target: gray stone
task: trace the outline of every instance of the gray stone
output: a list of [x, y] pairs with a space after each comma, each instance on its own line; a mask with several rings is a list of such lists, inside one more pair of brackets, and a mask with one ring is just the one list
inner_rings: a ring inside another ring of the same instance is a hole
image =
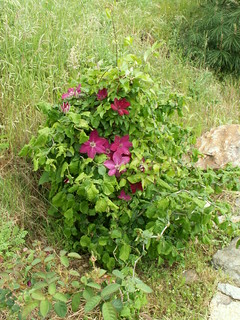
[[209, 320], [240, 320], [240, 301], [233, 301], [230, 297], [218, 292], [213, 298], [210, 304], [210, 315]]
[[190, 284], [195, 282], [199, 280], [198, 274], [197, 274], [195, 270], [191, 269], [187, 270], [186, 269], [183, 273], [183, 277], [185, 278], [185, 282], [186, 284]]
[[218, 290], [222, 292], [224, 294], [236, 300], [240, 300], [240, 288], [232, 285], [223, 283], [219, 283], [218, 286]]
[[232, 163], [233, 166], [240, 166], [240, 125], [236, 124], [232, 124], [230, 125], [223, 125], [212, 129], [208, 132], [204, 134], [197, 140], [196, 147], [203, 155], [203, 157], [200, 157], [196, 164], [196, 166], [201, 168], [205, 170], [208, 167], [215, 169], [224, 168], [228, 163]]
[[230, 245], [226, 247], [221, 250], [218, 250], [216, 254], [213, 257], [213, 263], [216, 268], [221, 268], [231, 277], [232, 277], [236, 284], [240, 286], [240, 246], [237, 250], [236, 248], [236, 244], [239, 238], [235, 238], [230, 244]]

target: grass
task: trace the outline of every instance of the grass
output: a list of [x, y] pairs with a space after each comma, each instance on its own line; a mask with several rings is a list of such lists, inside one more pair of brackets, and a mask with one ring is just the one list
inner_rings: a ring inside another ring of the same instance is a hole
[[[4, 222], [8, 220], [28, 230], [28, 242], [31, 243], [34, 238], [58, 247], [67, 246], [60, 229], [53, 232], [53, 224], [47, 216], [47, 201], [38, 189], [37, 178], [31, 174], [31, 165], [18, 158], [17, 153], [36, 131], [43, 119], [35, 107], [40, 100], [55, 103], [70, 84], [81, 75], [83, 67], [99, 61], [115, 63], [115, 42], [111, 20], [106, 18], [105, 8], [113, 8], [113, 17], [120, 52], [128, 51], [141, 55], [157, 40], [161, 43], [157, 57], [150, 58], [153, 68], [151, 72], [161, 80], [163, 88], [181, 92], [186, 98], [187, 104], [184, 117], [181, 121], [186, 126], [192, 126], [197, 136], [212, 127], [222, 124], [239, 122], [240, 80], [227, 75], [221, 81], [209, 70], [193, 65], [175, 47], [178, 31], [177, 26], [181, 20], [189, 16], [191, 9], [197, 4], [184, 0], [161, 1], [155, 0], [125, 0], [121, 1], [93, 0], [70, 1], [64, 0], [21, 0], [0, 1], [0, 212]], [[208, 303], [215, 289], [218, 277], [209, 265], [209, 257], [213, 253], [210, 248], [206, 258], [204, 248], [186, 252], [186, 265], [170, 269], [159, 269], [153, 266], [145, 270], [144, 274], [151, 273], [149, 281], [155, 290], [155, 294], [151, 299], [148, 311], [158, 319], [202, 319], [207, 313]], [[182, 274], [184, 268], [195, 269], [200, 278], [197, 282], [189, 285], [185, 285]], [[133, 44], [129, 47], [124, 46], [124, 39], [127, 35], [133, 37]]]

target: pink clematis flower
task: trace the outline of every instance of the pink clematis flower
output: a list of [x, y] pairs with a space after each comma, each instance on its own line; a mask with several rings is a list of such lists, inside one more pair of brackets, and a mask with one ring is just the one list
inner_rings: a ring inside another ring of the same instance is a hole
[[97, 94], [97, 100], [104, 100], [108, 95], [107, 89], [106, 88], [102, 88], [104, 89], [99, 90]]
[[137, 190], [143, 191], [142, 184], [141, 182], [137, 182], [139, 183], [131, 184], [130, 183], [130, 187], [133, 194], [135, 194]]
[[84, 143], [83, 144], [80, 149], [80, 153], [87, 153], [88, 157], [93, 159], [97, 153], [105, 153], [106, 148], [105, 147], [106, 139], [104, 138], [99, 137], [97, 130], [93, 130], [90, 135], [88, 141]]
[[113, 155], [112, 160], [107, 160], [104, 162], [105, 168], [106, 166], [109, 170], [108, 175], [111, 176], [116, 175], [114, 176], [119, 177], [121, 173], [127, 171], [125, 170], [119, 171], [121, 166], [128, 163], [130, 161], [130, 157], [125, 157], [121, 155], [117, 152], [116, 151]]
[[124, 98], [118, 100], [116, 97], [114, 100], [114, 104], [111, 104], [111, 108], [119, 113], [120, 116], [123, 116], [124, 114], [128, 115], [129, 113], [129, 111], [125, 109], [128, 108], [130, 105], [130, 103]]
[[105, 143], [104, 144], [105, 150], [104, 154], [106, 154], [109, 159], [112, 159], [113, 154], [113, 150], [112, 152], [110, 148], [111, 146], [108, 141], [109, 140], [105, 139]]
[[129, 148], [132, 147], [132, 142], [129, 141], [129, 135], [127, 135], [122, 137], [116, 136], [115, 135], [114, 144], [113, 142], [110, 149], [113, 151], [116, 151], [121, 154], [130, 155]]
[[76, 88], [75, 92], [75, 96], [79, 95], [81, 92], [81, 84], [79, 84]]
[[81, 92], [81, 84], [80, 84], [75, 88], [69, 88], [66, 94], [65, 92], [62, 96], [62, 100], [73, 97], [73, 96], [77, 97]]
[[126, 201], [130, 201], [131, 200], [131, 196], [130, 195], [126, 195], [124, 190], [121, 190], [120, 195], [119, 194], [118, 198]]
[[68, 112], [70, 108], [70, 104], [67, 102], [63, 102], [62, 106], [61, 107], [63, 113], [67, 113]]

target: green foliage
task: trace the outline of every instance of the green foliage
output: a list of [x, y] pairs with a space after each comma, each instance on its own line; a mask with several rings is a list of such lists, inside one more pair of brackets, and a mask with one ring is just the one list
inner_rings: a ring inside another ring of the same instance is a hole
[[[0, 280], [0, 310], [8, 309], [13, 314], [17, 314], [19, 319], [26, 319], [34, 312], [38, 312], [40, 319], [53, 316], [54, 312], [61, 318], [65, 318], [68, 313], [68, 307], [71, 305], [72, 312], [77, 312], [82, 306], [82, 297], [86, 300], [84, 309], [87, 314], [100, 305], [104, 320], [111, 320], [119, 318], [123, 311], [129, 315], [124, 318], [132, 320], [132, 316], [138, 313], [140, 309], [146, 302], [146, 293], [152, 293], [151, 289], [139, 279], [133, 276], [132, 269], [126, 269], [122, 271], [116, 270], [111, 274], [107, 274], [105, 270], [94, 267], [90, 273], [83, 276], [76, 270], [79, 270], [76, 263], [80, 258], [78, 254], [74, 252], [61, 251], [59, 256], [50, 246], [42, 250], [39, 242], [35, 242], [32, 250], [26, 248], [14, 256], [13, 260], [4, 262], [1, 267]], [[69, 262], [68, 266], [63, 262], [62, 257], [69, 258]]]
[[240, 70], [240, 58], [239, 54], [240, 48], [240, 32], [239, 28], [240, 20], [240, 4], [239, 0], [203, 0], [195, 10], [188, 22], [185, 23], [182, 34], [180, 37], [183, 41], [182, 44], [192, 58], [197, 59], [218, 71], [230, 71], [239, 74]]
[[[44, 103], [39, 104], [39, 108], [47, 115], [46, 124], [39, 131], [37, 136], [32, 138], [29, 144], [22, 149], [21, 155], [28, 155], [32, 157], [35, 172], [41, 168], [43, 171], [40, 183], [48, 183], [50, 187], [49, 197], [52, 204], [49, 214], [64, 221], [64, 234], [74, 240], [74, 250], [86, 250], [93, 253], [104, 266], [111, 270], [117, 264], [122, 266], [128, 263], [134, 264], [138, 257], [146, 255], [151, 259], [158, 259], [160, 264], [166, 258], [170, 264], [181, 259], [181, 250], [188, 238], [199, 236], [209, 242], [208, 230], [213, 227], [213, 221], [217, 222], [217, 210], [215, 204], [208, 198], [213, 189], [203, 173], [185, 164], [181, 157], [188, 149], [193, 140], [188, 131], [173, 123], [170, 117], [176, 110], [181, 117], [184, 100], [182, 96], [175, 94], [164, 94], [160, 89], [156, 80], [152, 80], [145, 70], [150, 66], [142, 64], [141, 59], [130, 54], [119, 61], [118, 67], [111, 66], [102, 70], [93, 66], [85, 71], [81, 79], [81, 92], [77, 95], [68, 93], [77, 90], [73, 88], [64, 95], [66, 99], [63, 104], [54, 106]], [[92, 155], [81, 148], [90, 147], [92, 131], [99, 135], [98, 139], [107, 139], [112, 149], [117, 136], [127, 138], [132, 145], [130, 155], [124, 151], [128, 160], [111, 173], [107, 166], [108, 156], [102, 151]], [[129, 114], [121, 115], [112, 107], [116, 98], [130, 103]], [[97, 95], [103, 88], [107, 89], [107, 96], [100, 100]], [[201, 177], [206, 183], [198, 184]], [[68, 264], [63, 257], [62, 263]], [[131, 189], [135, 186], [136, 190]]]
[[6, 257], [7, 258], [12, 257], [15, 253], [25, 242], [24, 238], [27, 234], [27, 231], [20, 229], [17, 225], [16, 226], [12, 220], [6, 221], [5, 222], [5, 218], [4, 218], [0, 225], [1, 226], [0, 231], [0, 256]]

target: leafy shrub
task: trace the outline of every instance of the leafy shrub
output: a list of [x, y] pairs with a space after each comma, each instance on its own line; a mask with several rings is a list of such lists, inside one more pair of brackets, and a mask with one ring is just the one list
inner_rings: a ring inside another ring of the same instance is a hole
[[64, 220], [64, 232], [74, 243], [74, 250], [92, 251], [106, 268], [113, 269], [115, 265], [134, 264], [139, 257], [146, 255], [151, 259], [157, 259], [160, 264], [165, 258], [171, 263], [181, 258], [181, 251], [189, 237], [202, 236], [205, 242], [209, 241], [208, 231], [213, 225], [213, 220], [219, 207], [207, 201], [213, 190], [210, 186], [198, 184], [202, 172], [193, 169], [182, 160], [182, 154], [187, 152], [188, 146], [192, 140], [188, 130], [174, 124], [170, 117], [176, 110], [180, 116], [184, 100], [180, 95], [163, 93], [156, 82], [143, 70], [147, 68], [140, 59], [132, 55], [126, 55], [119, 63], [118, 67], [107, 67], [102, 70], [95, 66], [85, 71], [81, 78], [81, 86], [76, 84], [62, 95], [62, 103], [52, 106], [46, 103], [39, 104], [39, 109], [47, 115], [46, 123], [22, 150], [21, 155], [29, 155], [33, 160], [34, 170], [43, 169], [39, 184], [49, 183], [50, 188], [49, 195], [52, 205], [49, 212], [52, 216]]
[[6, 221], [5, 222], [5, 218], [2, 224], [1, 222], [0, 235], [0, 256], [3, 256], [8, 258], [14, 255], [17, 250], [25, 243], [24, 239], [28, 232], [21, 229], [16, 225], [14, 223], [12, 220]]
[[219, 71], [230, 71], [239, 74], [240, 70], [240, 58], [239, 54], [240, 48], [240, 32], [239, 28], [240, 20], [240, 4], [239, 0], [203, 0], [199, 5], [195, 12], [192, 12], [191, 18], [184, 25], [183, 31], [179, 38], [180, 38], [184, 47], [190, 56], [195, 59], [198, 59], [205, 64]]
[[[0, 310], [9, 310], [11, 314], [17, 314], [19, 319], [23, 320], [27, 318], [31, 315], [39, 316], [38, 319], [42, 319], [50, 317], [56, 314], [61, 318], [66, 319], [67, 315], [78, 311], [84, 315], [90, 312], [101, 311], [104, 320], [114, 320], [123, 317], [126, 319], [133, 319], [139, 312], [141, 308], [146, 302], [146, 294], [152, 292], [151, 288], [145, 284], [133, 274], [132, 269], [126, 268], [121, 271], [115, 269], [111, 275], [104, 270], [94, 267], [91, 272], [85, 273], [81, 268], [81, 256], [74, 252], [68, 253], [62, 250], [58, 255], [50, 246], [41, 250], [41, 243], [35, 241], [33, 249], [24, 248], [20, 253], [14, 255], [14, 259], [1, 265], [0, 282]], [[79, 311], [84, 306], [84, 312]]]

